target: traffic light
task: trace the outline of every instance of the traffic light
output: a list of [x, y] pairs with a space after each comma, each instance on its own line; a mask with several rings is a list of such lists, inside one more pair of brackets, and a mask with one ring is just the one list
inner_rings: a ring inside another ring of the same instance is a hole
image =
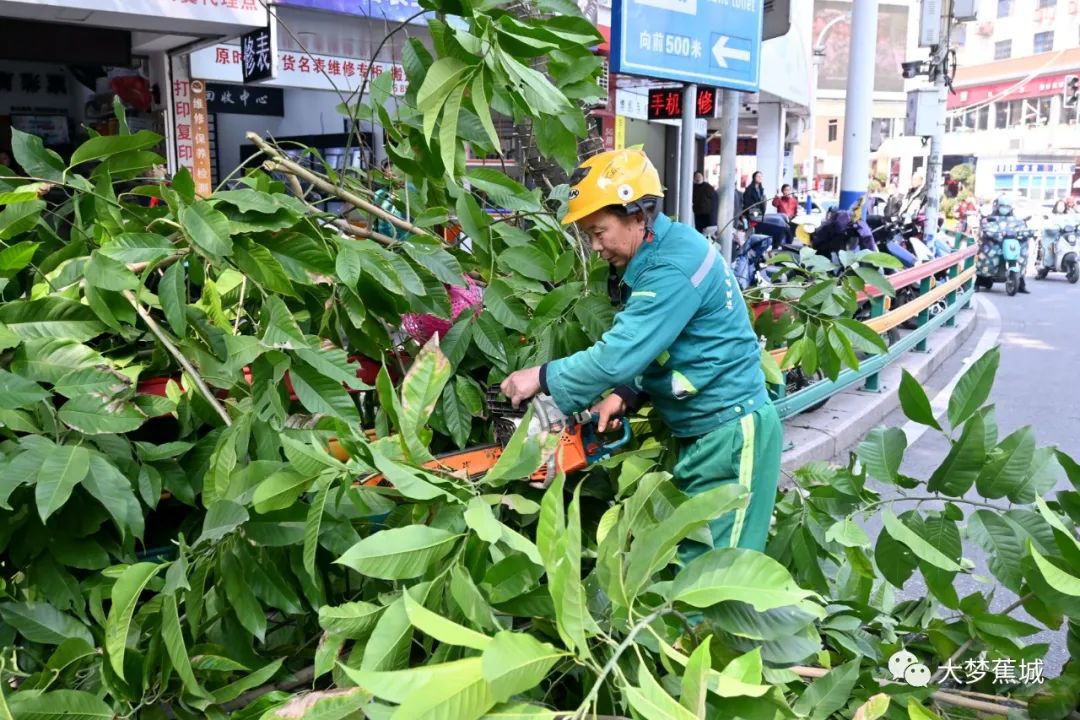
[[1076, 108], [1080, 102], [1080, 76], [1074, 75], [1068, 75], [1065, 80], [1065, 87], [1063, 93], [1063, 106], [1066, 108]]

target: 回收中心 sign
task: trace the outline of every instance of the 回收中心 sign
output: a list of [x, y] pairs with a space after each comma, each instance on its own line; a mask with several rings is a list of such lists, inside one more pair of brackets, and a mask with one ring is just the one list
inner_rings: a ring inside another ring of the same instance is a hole
[[764, 0], [622, 0], [613, 4], [611, 72], [753, 92], [758, 90]]
[[261, 86], [251, 87], [220, 83], [207, 83], [206, 90], [207, 108], [209, 112], [284, 117], [284, 89]]
[[274, 61], [276, 56], [271, 28], [263, 27], [241, 36], [241, 61], [243, 82], [247, 84], [272, 79], [275, 75]]
[[[651, 88], [648, 92], [647, 120], [674, 120], [683, 118], [683, 90], [679, 88]], [[695, 114], [699, 118], [709, 118], [714, 117], [717, 104], [717, 89], [706, 87], [697, 87]]]

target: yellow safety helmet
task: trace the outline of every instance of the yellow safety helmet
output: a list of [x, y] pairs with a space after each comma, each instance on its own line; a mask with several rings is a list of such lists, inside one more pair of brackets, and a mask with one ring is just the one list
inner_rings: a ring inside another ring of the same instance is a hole
[[663, 198], [664, 191], [657, 171], [644, 151], [639, 149], [624, 149], [604, 152], [587, 159], [571, 175], [568, 211], [562, 221], [562, 225], [569, 225], [599, 210], [612, 205], [624, 206], [633, 211], [645, 209], [634, 205], [645, 198]]

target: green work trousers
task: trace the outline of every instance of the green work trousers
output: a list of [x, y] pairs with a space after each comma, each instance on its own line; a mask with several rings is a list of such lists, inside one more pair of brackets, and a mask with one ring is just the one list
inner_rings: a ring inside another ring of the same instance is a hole
[[[735, 547], [764, 551], [771, 523], [781, 465], [783, 427], [775, 407], [771, 403], [766, 406], [726, 424], [714, 431], [683, 444], [674, 473], [675, 484], [684, 492], [692, 496], [729, 483], [739, 483], [750, 492], [749, 504], [740, 509], [728, 512], [710, 522], [710, 529], [714, 548]], [[699, 542], [685, 539], [678, 550], [684, 565], [711, 548]]]

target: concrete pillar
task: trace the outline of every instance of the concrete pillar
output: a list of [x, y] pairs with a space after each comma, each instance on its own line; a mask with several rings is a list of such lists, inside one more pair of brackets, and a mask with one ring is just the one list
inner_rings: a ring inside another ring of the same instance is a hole
[[757, 170], [763, 172], [763, 183], [766, 193], [772, 196], [784, 181], [784, 141], [786, 133], [786, 110], [779, 101], [763, 101], [758, 104]]
[[839, 206], [843, 209], [851, 208], [867, 191], [869, 166], [871, 125], [874, 83], [874, 63], [866, 60], [876, 57], [878, 6], [878, 0], [854, 0], [850, 35], [848, 73], [845, 102], [844, 141]]

